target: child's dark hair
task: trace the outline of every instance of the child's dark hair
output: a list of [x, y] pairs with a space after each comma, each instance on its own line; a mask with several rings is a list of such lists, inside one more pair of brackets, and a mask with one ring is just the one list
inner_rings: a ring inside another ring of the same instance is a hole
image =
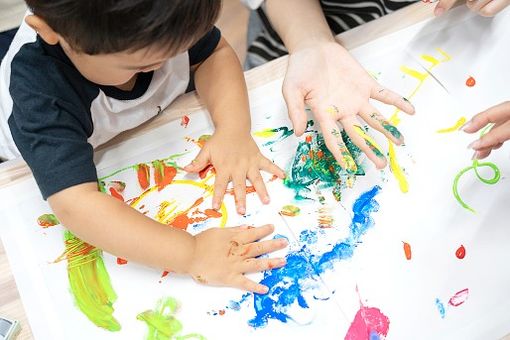
[[165, 50], [173, 52], [180, 52], [184, 48], [189, 47], [209, 31], [218, 17], [221, 6], [221, 0], [26, 0], [27, 4], [34, 14], [44, 19], [51, 28], [65, 38], [73, 49], [90, 55], [112, 53], [124, 51], [132, 51], [155, 45]]

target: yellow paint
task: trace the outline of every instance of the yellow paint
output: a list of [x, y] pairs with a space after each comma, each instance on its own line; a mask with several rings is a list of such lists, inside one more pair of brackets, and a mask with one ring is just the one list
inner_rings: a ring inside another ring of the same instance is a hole
[[265, 129], [260, 131], [254, 132], [253, 131], [253, 135], [262, 138], [268, 138], [273, 137], [276, 133], [276, 131], [272, 129]]
[[421, 82], [422, 82], [430, 75], [427, 73], [423, 73], [416, 70], [408, 67], [404, 65], [403, 64], [400, 68], [400, 69], [403, 73], [412, 77], [415, 78]]
[[390, 168], [397, 181], [398, 181], [401, 192], [406, 193], [408, 192], [408, 183], [406, 178], [400, 166], [399, 166], [395, 151], [394, 144], [390, 142], [389, 146], [389, 150]]
[[326, 111], [331, 117], [336, 118], [339, 112], [338, 113], [338, 108], [335, 107], [335, 106], [331, 106], [327, 108], [326, 107]]
[[444, 58], [444, 59], [440, 61], [443, 62], [447, 62], [451, 60], [452, 59], [450, 55], [445, 52], [445, 51], [440, 48], [436, 48], [436, 52], [437, 50]]
[[467, 120], [465, 117], [461, 117], [455, 124], [456, 125], [451, 126], [451, 127], [438, 130], [437, 129], [437, 133], [445, 133], [454, 132], [456, 131], [465, 124]]
[[174, 219], [176, 214], [174, 213], [177, 208], [176, 202], [177, 201], [173, 200], [171, 202], [167, 201], [163, 201], [160, 205], [160, 207], [157, 214], [156, 213], [155, 219], [159, 222], [164, 224], [168, 224]]
[[365, 132], [362, 128], [358, 126], [354, 126], [355, 132], [369, 142], [382, 153], [382, 149], [374, 139], [365, 133]]
[[435, 66], [440, 63], [440, 61], [434, 57], [430, 55], [422, 55], [421, 57], [424, 61], [428, 62], [434, 66]]

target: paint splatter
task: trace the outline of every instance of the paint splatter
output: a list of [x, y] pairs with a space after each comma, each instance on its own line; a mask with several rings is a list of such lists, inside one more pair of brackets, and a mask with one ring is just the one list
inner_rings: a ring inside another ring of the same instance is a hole
[[[313, 199], [310, 194], [312, 193], [311, 188], [314, 184], [320, 188], [332, 188], [336, 198], [340, 200], [340, 195], [346, 185], [348, 178], [353, 176], [342, 169], [326, 146], [323, 137], [316, 133], [307, 136], [305, 141], [298, 144], [294, 159], [291, 163], [290, 168], [283, 184], [295, 191], [295, 199], [299, 200], [308, 199]], [[352, 157], [357, 159], [361, 152], [352, 142], [345, 132], [342, 130], [342, 136]], [[357, 164], [358, 169], [355, 175], [365, 175], [361, 165]]]
[[356, 133], [362, 137], [367, 145], [375, 155], [379, 158], [384, 158], [383, 154], [382, 149], [375, 140], [371, 137], [359, 126], [354, 125], [354, 128]]
[[403, 242], [403, 247], [405, 256], [407, 260], [411, 260], [412, 256], [412, 254], [411, 245], [409, 243], [405, 242]]
[[441, 317], [443, 319], [445, 318], [446, 310], [444, 305], [440, 300], [439, 298], [436, 298], [435, 302], [436, 306]]
[[111, 196], [123, 202], [124, 202], [124, 198], [123, 197], [114, 187], [110, 187], [109, 190]]
[[285, 216], [295, 217], [296, 216], [300, 214], [300, 208], [294, 205], [286, 205], [281, 208], [280, 213]]
[[389, 329], [389, 318], [381, 312], [378, 308], [361, 305], [352, 322], [345, 337], [345, 340], [350, 340], [383, 339], [387, 336]]
[[466, 117], [462, 117], [457, 120], [457, 121], [453, 126], [435, 131], [438, 133], [448, 133], [457, 131], [465, 124], [467, 120]]
[[[298, 306], [305, 309], [309, 307], [303, 293], [318, 286], [318, 276], [327, 270], [331, 270], [336, 262], [351, 258], [362, 237], [374, 224], [371, 214], [379, 210], [379, 205], [374, 197], [382, 190], [378, 185], [370, 190], [360, 195], [353, 205], [353, 216], [349, 231], [349, 237], [333, 245], [331, 250], [322, 254], [312, 255], [306, 245], [295, 251], [289, 253], [286, 257], [286, 266], [265, 272], [263, 279], [260, 283], [269, 287], [269, 292], [265, 294], [253, 294], [253, 305], [256, 315], [248, 322], [251, 326], [257, 328], [266, 326], [270, 318], [285, 323], [292, 319], [288, 312], [291, 306]], [[246, 300], [243, 296], [244, 300], [237, 302], [240, 304]]]
[[[291, 136], [294, 132], [294, 130], [288, 127], [285, 126], [272, 129], [269, 128], [255, 132], [253, 132], [253, 135], [260, 138], [274, 138], [278, 133], [280, 136], [274, 139], [263, 144], [263, 146], [269, 146], [282, 141]], [[309, 132], [308, 128], [314, 126], [314, 120], [308, 120], [307, 125], [305, 132]]]
[[308, 245], [314, 244], [318, 241], [317, 232], [313, 230], [304, 230], [300, 232], [299, 238], [300, 242], [306, 244], [310, 244]]
[[46, 228], [58, 225], [60, 224], [60, 222], [54, 214], [44, 214], [40, 216], [39, 216], [37, 220], [37, 224], [42, 227], [45, 228]]
[[176, 318], [176, 314], [179, 307], [178, 301], [171, 297], [167, 297], [159, 300], [154, 310], [148, 310], [137, 315], [137, 319], [146, 323], [148, 328], [148, 333], [145, 339], [152, 340], [163, 340], [161, 339], [176, 340], [190, 339], [201, 340], [205, 340], [206, 338], [199, 334], [194, 333], [186, 335], [179, 335], [182, 331], [183, 327], [182, 323]]
[[166, 164], [164, 160], [156, 160], [151, 163], [154, 169], [154, 179], [159, 191], [163, 189], [172, 182], [175, 177], [177, 173], [177, 169], [174, 166]]
[[118, 265], [124, 265], [128, 263], [128, 261], [122, 258], [119, 257], [118, 256], [116, 261]]
[[142, 163], [136, 166], [135, 169], [137, 173], [138, 182], [142, 190], [146, 190], [149, 186], [150, 182], [150, 170], [149, 168], [146, 164]]
[[182, 116], [180, 125], [184, 127], [185, 128], [187, 128], [190, 121], [190, 119], [187, 115], [183, 115], [185, 116]]
[[104, 264], [101, 250], [90, 245], [77, 238], [69, 231], [65, 231], [65, 251], [53, 262], [59, 262], [67, 259], [67, 267], [70, 289], [77, 306], [87, 318], [99, 327], [103, 328], [110, 331], [118, 331], [122, 328], [119, 323], [113, 316], [114, 309], [113, 305], [117, 298], [117, 296], [111, 284], [110, 278]]
[[450, 298], [448, 303], [450, 306], [457, 307], [463, 304], [467, 299], [469, 295], [469, 289], [467, 288], [456, 293]]
[[476, 85], [476, 81], [474, 77], [470, 76], [466, 81], [466, 83], [465, 81], [466, 86], [470, 87], [474, 87]]
[[462, 245], [456, 250], [455, 254], [458, 259], [464, 259], [464, 258], [466, 254], [466, 250], [464, 246]]

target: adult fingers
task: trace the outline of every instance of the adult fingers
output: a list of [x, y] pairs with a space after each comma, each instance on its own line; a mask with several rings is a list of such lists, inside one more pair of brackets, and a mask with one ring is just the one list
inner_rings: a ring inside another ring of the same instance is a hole
[[439, 16], [443, 14], [445, 12], [452, 8], [456, 1], [457, 0], [440, 0], [436, 6], [434, 10], [434, 14], [435, 16]]
[[497, 127], [493, 128], [487, 133], [482, 136], [477, 140], [469, 144], [468, 148], [478, 151], [487, 148], [492, 148], [497, 145], [501, 144], [510, 139], [510, 121], [506, 122], [506, 123], [498, 125]]
[[359, 126], [359, 122], [355, 121], [342, 121], [342, 124], [346, 132], [353, 142], [353, 143], [357, 145], [360, 150], [366, 154], [369, 159], [375, 164], [376, 168], [381, 169], [385, 167], [387, 163], [384, 155], [379, 145]]
[[387, 121], [385, 117], [374, 107], [368, 103], [360, 110], [360, 115], [367, 124], [376, 130], [382, 133], [395, 144], [400, 145], [404, 142], [404, 138], [400, 131], [393, 125]]
[[284, 82], [282, 90], [284, 99], [286, 103], [288, 111], [289, 118], [291, 119], [294, 129], [296, 135], [301, 136], [305, 132], [307, 124], [307, 116], [305, 110], [305, 96], [300, 90], [300, 89], [288, 82]]
[[357, 170], [357, 166], [344, 141], [339, 128], [335, 121], [328, 120], [322, 122], [321, 127], [326, 145], [330, 151], [341, 167], [345, 170], [350, 173], [355, 173]]
[[508, 101], [494, 106], [482, 112], [477, 114], [469, 121], [462, 127], [462, 130], [468, 133], [473, 133], [478, 131], [485, 126], [490, 123], [494, 123], [496, 124], [506, 120], [510, 120], [510, 101]]
[[389, 105], [392, 105], [398, 108], [404, 112], [411, 115], [415, 113], [415, 109], [413, 105], [404, 97], [386, 88], [382, 88], [372, 87], [371, 98]]
[[494, 16], [510, 5], [510, 0], [495, 0], [488, 2], [485, 6], [481, 7], [478, 11], [481, 16], [490, 17]]

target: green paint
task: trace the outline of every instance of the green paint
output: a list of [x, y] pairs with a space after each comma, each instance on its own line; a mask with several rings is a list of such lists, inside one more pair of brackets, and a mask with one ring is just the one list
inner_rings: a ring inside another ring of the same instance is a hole
[[54, 214], [44, 214], [40, 216], [39, 216], [37, 220], [37, 223], [41, 226], [45, 228], [57, 225], [61, 224], [60, 223], [60, 222]]
[[365, 139], [366, 144], [367, 144], [372, 151], [378, 158], [382, 158], [384, 159], [385, 157], [379, 149], [370, 141]]
[[137, 315], [137, 319], [146, 323], [148, 327], [148, 333], [146, 339], [151, 340], [182, 340], [187, 339], [206, 340], [204, 336], [197, 334], [191, 334], [180, 336], [179, 334], [182, 330], [183, 327], [181, 322], [175, 318], [175, 315], [179, 306], [178, 302], [174, 298], [168, 297], [159, 300], [155, 309], [156, 310], [148, 310]]
[[87, 317], [91, 321], [97, 326], [110, 331], [118, 331], [122, 328], [119, 323], [113, 316], [114, 309], [113, 304], [117, 298], [111, 284], [109, 275], [104, 264], [101, 250], [90, 245], [77, 238], [71, 232], [65, 231], [65, 256], [68, 262], [67, 269], [71, 292], [75, 300], [77, 306]]
[[[268, 138], [272, 137], [280, 132], [280, 136], [273, 140], [267, 142], [262, 145], [265, 146], [269, 146], [282, 141], [289, 137], [294, 133], [294, 129], [290, 129], [289, 127], [284, 126], [278, 128], [270, 129], [266, 129], [253, 133], [253, 135], [262, 138]], [[314, 125], [314, 120], [309, 120], [306, 127], [305, 132], [311, 132], [307, 130]]]
[[394, 126], [388, 122], [386, 121], [385, 120], [382, 124], [383, 128], [387, 131], [394, 137], [397, 139], [401, 139], [402, 135], [400, 131]]
[[[317, 185], [320, 188], [333, 188], [334, 192], [339, 193], [345, 188], [347, 179], [356, 175], [363, 175], [365, 174], [361, 166], [357, 164], [357, 170], [355, 174], [349, 174], [347, 171], [343, 170], [326, 146], [323, 137], [315, 132], [307, 136], [311, 142], [300, 142], [298, 146], [288, 174], [284, 180], [284, 184], [295, 191], [295, 199], [299, 200], [312, 198], [307, 196], [312, 192], [310, 187]], [[361, 153], [343, 130], [342, 137], [349, 152], [353, 157], [353, 159], [357, 159]]]

